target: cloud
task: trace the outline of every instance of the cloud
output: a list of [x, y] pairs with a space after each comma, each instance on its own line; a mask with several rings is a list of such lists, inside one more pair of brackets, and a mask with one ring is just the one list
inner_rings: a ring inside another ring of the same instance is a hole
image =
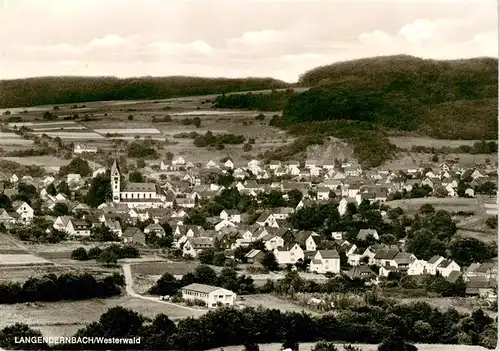
[[104, 37], [91, 40], [88, 44], [88, 46], [107, 47], [112, 46], [116, 46], [124, 44], [126, 41], [125, 39], [119, 36], [114, 34], [111, 34]]
[[362, 33], [362, 34], [358, 36], [358, 41], [364, 44], [373, 45], [387, 45], [391, 44], [393, 40], [392, 39], [388, 34], [384, 32], [379, 30], [377, 30], [367, 33]]

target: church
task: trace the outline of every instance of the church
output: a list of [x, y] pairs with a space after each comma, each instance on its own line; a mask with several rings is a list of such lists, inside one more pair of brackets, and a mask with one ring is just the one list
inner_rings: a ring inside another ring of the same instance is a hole
[[141, 183], [127, 182], [122, 189], [121, 184], [121, 173], [117, 161], [115, 160], [111, 168], [111, 177], [112, 197], [113, 203], [124, 203], [130, 208], [159, 208], [166, 207], [166, 195], [163, 190], [156, 183]]

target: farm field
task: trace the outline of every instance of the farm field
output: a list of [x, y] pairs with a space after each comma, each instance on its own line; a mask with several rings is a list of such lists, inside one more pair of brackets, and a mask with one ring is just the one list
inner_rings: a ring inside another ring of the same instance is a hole
[[[387, 161], [384, 165], [378, 168], [387, 168], [395, 171], [400, 170], [405, 170], [422, 166], [422, 165], [431, 163], [432, 154], [406, 152], [408, 153], [401, 153], [393, 159]], [[472, 167], [476, 164], [483, 164], [487, 161], [494, 165], [498, 160], [498, 154], [465, 154], [454, 154], [440, 155], [440, 160], [442, 161], [451, 160], [456, 161], [459, 166], [464, 167]]]
[[112, 307], [119, 306], [133, 310], [148, 317], [154, 317], [158, 314], [163, 313], [174, 319], [184, 318], [191, 316], [199, 316], [205, 313], [202, 309], [199, 312], [185, 309], [178, 307], [126, 296], [103, 299], [96, 299], [81, 301], [72, 301], [41, 303], [28, 303], [8, 305], [0, 305], [2, 313], [2, 318], [0, 318], [0, 329], [6, 326], [16, 323], [25, 323], [36, 329], [40, 329], [45, 336], [72, 336], [78, 329], [83, 327], [87, 324], [98, 320], [103, 313]]
[[47, 265], [54, 264], [49, 261], [40, 257], [31, 254], [25, 253], [17, 253], [15, 254], [0, 254], [0, 267], [5, 266], [28, 265]]
[[461, 198], [457, 197], [451, 198], [437, 198], [427, 197], [425, 198], [419, 198], [399, 200], [387, 201], [385, 204], [391, 207], [401, 207], [406, 212], [417, 212], [423, 204], [430, 204], [435, 207], [436, 210], [445, 210], [449, 212], [467, 211], [479, 213], [482, 210], [477, 198]]
[[[452, 345], [430, 344], [415, 344], [419, 351], [484, 351], [488, 349], [479, 346], [461, 345]], [[276, 343], [271, 344], [259, 344], [259, 350], [264, 351], [280, 351], [282, 344]], [[379, 345], [361, 344], [351, 344], [357, 347], [364, 351], [376, 351], [378, 346]], [[243, 348], [243, 346], [229, 346], [210, 350], [208, 351], [241, 351]], [[300, 343], [299, 346], [299, 351], [310, 351], [314, 344], [315, 343]], [[338, 344], [336, 345], [339, 350], [343, 350], [343, 344]]]
[[[394, 144], [399, 147], [408, 148], [412, 146], [422, 146], [439, 148], [442, 147], [449, 147], [454, 148], [458, 147], [462, 145], [468, 145], [472, 146], [476, 142], [481, 140], [465, 140], [459, 139], [455, 140], [449, 139], [438, 139], [422, 137], [409, 137], [399, 136], [397, 137], [389, 137], [390, 142]], [[495, 139], [491, 141], [496, 141]]]

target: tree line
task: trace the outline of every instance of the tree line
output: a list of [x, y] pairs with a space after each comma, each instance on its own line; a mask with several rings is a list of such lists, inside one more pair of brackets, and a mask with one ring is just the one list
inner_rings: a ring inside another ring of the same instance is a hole
[[47, 274], [37, 278], [34, 277], [30, 278], [23, 283], [14, 283], [0, 284], [0, 303], [7, 304], [11, 304], [27, 302], [46, 301], [79, 300], [108, 297], [121, 294], [121, 288], [124, 284], [124, 279], [122, 275], [117, 274], [109, 275], [100, 279], [97, 279], [89, 273], [65, 273], [58, 276], [54, 274]]
[[[341, 312], [335, 315], [329, 314], [314, 316], [305, 313], [289, 312], [282, 312], [276, 309], [248, 308], [241, 310], [225, 307], [210, 311], [197, 319], [191, 318], [182, 319], [177, 324], [162, 313], [151, 319], [131, 310], [120, 307], [113, 307], [103, 314], [100, 319], [77, 331], [75, 336], [82, 337], [99, 336], [109, 338], [122, 338], [141, 337], [141, 343], [133, 348], [144, 350], [204, 350], [235, 345], [251, 345], [278, 342], [297, 350], [298, 343], [324, 341], [338, 341], [346, 343], [364, 343], [377, 344], [383, 342], [386, 346], [380, 350], [415, 350], [415, 348], [401, 348], [406, 342], [425, 343], [481, 345], [492, 349], [496, 347], [496, 322], [481, 310], [477, 310], [470, 314], [462, 314], [453, 309], [442, 311], [421, 302], [409, 304], [390, 305], [379, 299], [375, 304], [369, 303], [363, 306]], [[32, 349], [33, 345], [15, 344], [15, 337], [21, 335], [41, 335], [39, 331], [34, 330], [23, 324], [17, 324], [0, 330], [0, 346], [9, 349]], [[72, 344], [71, 349], [102, 349], [102, 345], [94, 344]], [[44, 345], [34, 345], [40, 349], [67, 349], [68, 345]], [[123, 345], [106, 344], [106, 349], [122, 349]]]
[[146, 99], [157, 99], [196, 95], [215, 94], [231, 92], [270, 89], [287, 87], [286, 83], [270, 78], [252, 78], [236, 79], [189, 77], [178, 76], [158, 78], [154, 77], [132, 78], [96, 77], [50, 77], [8, 80], [0, 80], [0, 108], [16, 107], [21, 106], [50, 105], [65, 103], [75, 103], [97, 101]]

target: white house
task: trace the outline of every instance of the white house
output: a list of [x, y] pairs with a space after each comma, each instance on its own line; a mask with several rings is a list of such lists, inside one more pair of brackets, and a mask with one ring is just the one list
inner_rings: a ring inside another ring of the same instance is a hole
[[217, 231], [219, 231], [223, 229], [223, 228], [234, 227], [232, 228], [236, 227], [236, 224], [226, 219], [224, 219], [222, 220], [214, 226], [214, 229]]
[[91, 223], [85, 220], [81, 219], [77, 219], [71, 218], [73, 219], [70, 219], [66, 228], [66, 232], [70, 235], [85, 236], [90, 236], [91, 232]]
[[283, 247], [285, 243], [284, 244], [284, 239], [277, 235], [269, 235], [271, 234], [264, 236], [263, 241], [267, 251], [272, 251], [276, 249], [276, 248]]
[[410, 263], [408, 269], [407, 274], [410, 275], [422, 275], [426, 273], [426, 266], [427, 262], [424, 260], [414, 260], [414, 261]]
[[437, 267], [437, 271], [445, 278], [449, 276], [451, 272], [455, 271], [459, 271], [460, 273], [461, 268], [455, 261], [451, 260], [443, 260]]
[[182, 248], [183, 252], [183, 256], [190, 256], [196, 258], [200, 252], [208, 248], [213, 247], [213, 238], [207, 237], [194, 237], [187, 239]]
[[81, 154], [84, 152], [91, 153], [95, 153], [97, 152], [97, 148], [95, 147], [91, 147], [87, 145], [83, 144], [76, 144], [74, 147], [74, 153], [77, 154]]
[[340, 273], [340, 256], [336, 250], [318, 250], [311, 261], [310, 266], [310, 271], [323, 274], [328, 272], [335, 273]]
[[232, 160], [230, 158], [226, 160], [223, 164], [224, 167], [228, 169], [232, 169], [234, 168], [234, 164]]
[[240, 223], [241, 221], [241, 214], [236, 210], [222, 210], [220, 214], [220, 219], [226, 220], [230, 221], [234, 223]]
[[320, 200], [328, 200], [329, 198], [330, 190], [331, 189], [325, 186], [322, 186], [317, 188], [317, 199]]
[[215, 162], [213, 160], [209, 160], [206, 165], [206, 168], [211, 169], [218, 169], [219, 167], [219, 165]]
[[445, 260], [445, 258], [441, 256], [435, 255], [428, 260], [426, 266], [426, 270], [428, 274], [435, 275], [437, 271], [437, 268], [441, 262]]
[[290, 246], [286, 247], [279, 247], [274, 250], [274, 254], [279, 265], [283, 265], [290, 264], [295, 264], [299, 259], [304, 260], [304, 252], [299, 245], [295, 243]]
[[12, 205], [14, 211], [20, 215], [20, 221], [24, 223], [30, 223], [33, 219], [34, 215], [34, 211], [31, 207], [30, 205], [23, 201], [15, 201]]
[[184, 158], [180, 156], [178, 156], [172, 159], [172, 165], [177, 167], [186, 165], [186, 162]]
[[230, 290], [218, 287], [195, 283], [183, 287], [181, 290], [183, 300], [200, 300], [204, 301], [207, 307], [211, 308], [215, 308], [220, 305], [229, 306], [233, 306], [235, 302], [236, 298], [236, 294]]

